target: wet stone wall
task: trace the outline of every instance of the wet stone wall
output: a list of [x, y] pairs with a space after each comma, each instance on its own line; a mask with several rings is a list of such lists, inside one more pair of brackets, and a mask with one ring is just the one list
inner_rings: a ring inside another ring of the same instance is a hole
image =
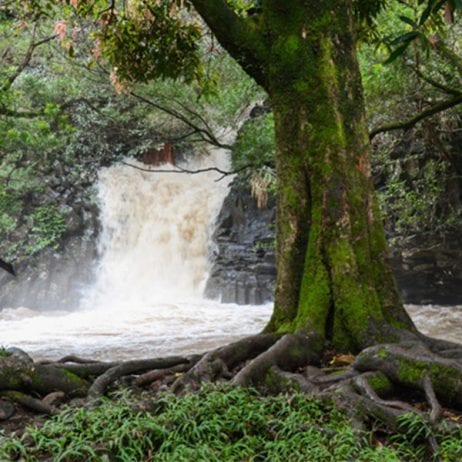
[[[274, 201], [269, 201], [268, 208], [258, 209], [248, 187], [234, 183], [218, 217], [212, 252], [213, 264], [206, 290], [206, 296], [228, 302], [242, 304], [260, 304], [272, 300], [276, 272], [275, 267], [275, 231], [274, 227], [275, 215]], [[419, 236], [407, 241], [403, 247], [390, 249], [391, 260], [404, 303], [449, 305], [462, 303], [462, 228], [459, 232], [454, 232], [450, 235], [435, 237]]]

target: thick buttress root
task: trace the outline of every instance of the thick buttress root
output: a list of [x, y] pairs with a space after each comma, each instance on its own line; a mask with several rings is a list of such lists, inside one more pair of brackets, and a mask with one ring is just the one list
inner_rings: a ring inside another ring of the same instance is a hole
[[[263, 334], [245, 338], [202, 355], [179, 356], [120, 362], [98, 362], [75, 357], [67, 357], [52, 363], [36, 363], [20, 349], [11, 349], [6, 357], [0, 357], [0, 420], [8, 419], [19, 405], [39, 413], [52, 414], [56, 411], [56, 405], [73, 397], [83, 397], [90, 402], [118, 384], [138, 388], [147, 386], [153, 391], [168, 389], [176, 393], [198, 389], [203, 382], [227, 381], [236, 386], [253, 386], [268, 394], [293, 390], [333, 400], [346, 409], [358, 424], [372, 419], [395, 431], [398, 427], [401, 416], [410, 412], [416, 413], [434, 427], [439, 426], [446, 407], [460, 413], [462, 409], [462, 346], [421, 336], [412, 341], [374, 346], [365, 349], [342, 368], [322, 367], [323, 361], [318, 339], [314, 334]], [[418, 408], [409, 403], [420, 401]]]

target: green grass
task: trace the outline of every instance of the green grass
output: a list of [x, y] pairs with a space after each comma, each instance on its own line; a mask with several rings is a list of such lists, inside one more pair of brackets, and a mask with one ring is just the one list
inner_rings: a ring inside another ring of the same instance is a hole
[[[353, 430], [347, 417], [330, 404], [301, 395], [262, 397], [252, 390], [206, 386], [199, 393], [178, 397], [168, 394], [148, 399], [146, 409], [136, 405], [133, 397], [124, 393], [112, 401], [106, 400], [91, 409], [67, 409], [51, 419], [42, 428], [29, 428], [21, 438], [0, 437], [0, 461], [19, 460], [26, 462], [43, 460], [62, 461], [189, 461], [225, 462], [232, 461], [309, 461], [356, 461], [361, 462], [422, 461], [422, 451], [417, 450], [420, 443], [402, 437], [388, 446], [371, 444], [371, 435]], [[462, 460], [462, 433], [440, 441], [442, 461]]]

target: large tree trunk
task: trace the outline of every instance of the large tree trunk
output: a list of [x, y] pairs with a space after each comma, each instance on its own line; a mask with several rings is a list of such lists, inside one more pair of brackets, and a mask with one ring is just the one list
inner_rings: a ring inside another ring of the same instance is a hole
[[383, 227], [374, 193], [370, 170], [370, 150], [355, 47], [354, 25], [350, 0], [331, 2], [299, 2], [299, 14], [291, 9], [289, 17], [281, 13], [267, 16], [268, 26], [275, 33], [270, 60], [268, 84], [276, 125], [276, 163], [278, 184], [277, 243], [277, 275], [275, 309], [266, 331], [291, 332], [316, 332], [320, 338], [319, 349], [327, 339], [339, 350], [356, 351], [378, 342], [398, 340], [397, 333], [402, 329], [416, 331], [402, 305], [388, 261]]

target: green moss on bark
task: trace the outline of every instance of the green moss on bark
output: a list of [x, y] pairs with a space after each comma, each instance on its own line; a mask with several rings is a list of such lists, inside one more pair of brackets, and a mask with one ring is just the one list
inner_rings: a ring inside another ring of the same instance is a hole
[[383, 229], [376, 205], [370, 173], [369, 150], [361, 89], [358, 83], [359, 69], [355, 58], [353, 21], [346, 7], [324, 5], [316, 10], [306, 11], [306, 16], [290, 16], [294, 21], [281, 29], [273, 50], [275, 58], [284, 50], [284, 67], [277, 58], [269, 68], [271, 97], [276, 126], [276, 163], [279, 182], [277, 227], [278, 235], [277, 261], [278, 269], [275, 309], [267, 330], [280, 332], [315, 331], [323, 340], [329, 340], [338, 350], [354, 352], [380, 341], [395, 341], [384, 327], [389, 325], [412, 330], [413, 325], [403, 308], [386, 258], [387, 252]]

